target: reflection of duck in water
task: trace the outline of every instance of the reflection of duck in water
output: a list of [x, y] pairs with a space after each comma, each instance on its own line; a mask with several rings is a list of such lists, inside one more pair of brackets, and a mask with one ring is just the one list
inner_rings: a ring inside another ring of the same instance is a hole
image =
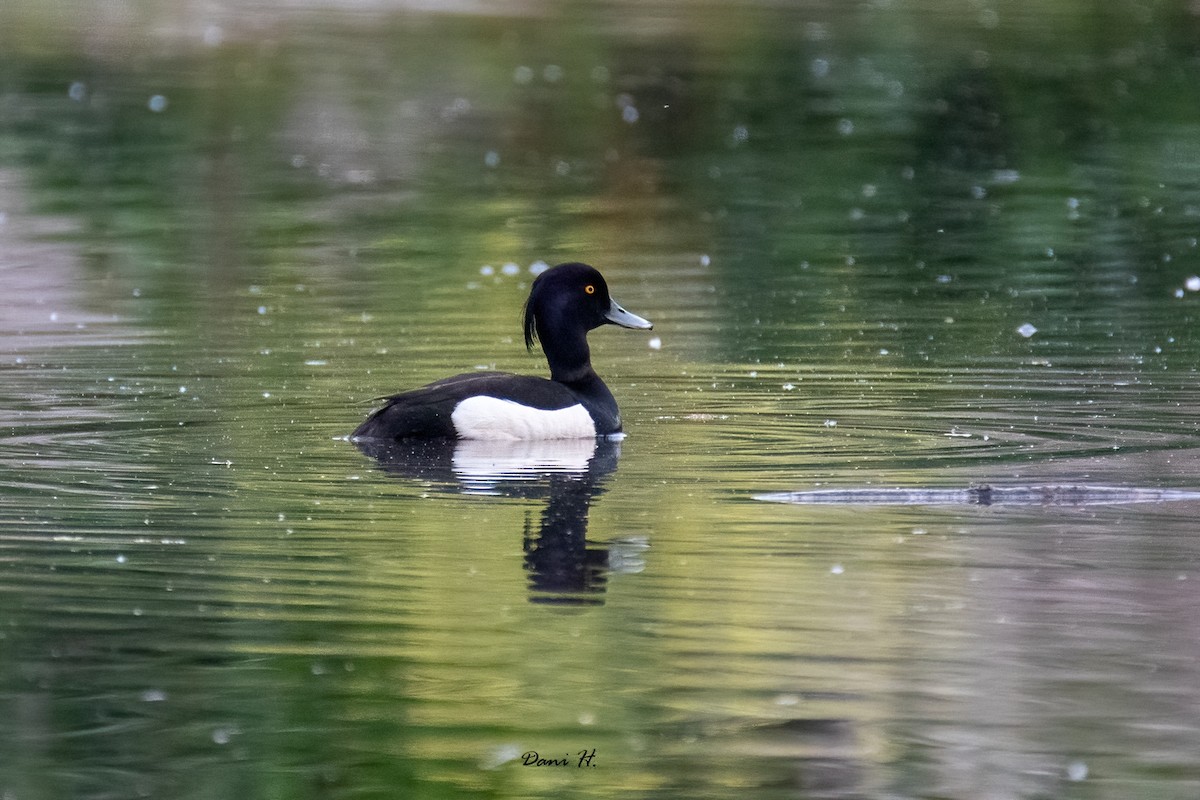
[[525, 307], [524, 332], [528, 349], [539, 338], [551, 370], [551, 379], [498, 372], [480, 372], [458, 375], [388, 398], [387, 404], [364, 421], [353, 434], [354, 439], [400, 440], [437, 437], [497, 440], [587, 438], [620, 433], [621, 422], [615, 398], [591, 366], [587, 332], [608, 323], [642, 330], [653, 327], [650, 322], [629, 312], [612, 300], [603, 277], [592, 266], [569, 262], [552, 268], [535, 278]]
[[590, 438], [516, 441], [456, 440], [442, 438], [393, 441], [357, 438], [354, 443], [363, 453], [375, 459], [384, 471], [396, 477], [419, 480], [434, 489], [453, 493], [543, 499], [547, 494], [548, 479], [556, 474], [594, 485], [596, 494], [602, 493], [598, 484], [615, 470], [620, 454], [620, 441]]
[[533, 602], [567, 604], [602, 604], [609, 572], [640, 572], [644, 541], [634, 539], [616, 540], [601, 548], [587, 541], [590, 502], [604, 492], [603, 483], [616, 468], [620, 453], [620, 442], [606, 439], [583, 438], [540, 441], [493, 441], [436, 439], [392, 441], [360, 439], [354, 443], [366, 454], [376, 459], [383, 470], [396, 477], [424, 482], [433, 489], [464, 494], [538, 499], [546, 501], [537, 528], [527, 516], [524, 534], [525, 561]]

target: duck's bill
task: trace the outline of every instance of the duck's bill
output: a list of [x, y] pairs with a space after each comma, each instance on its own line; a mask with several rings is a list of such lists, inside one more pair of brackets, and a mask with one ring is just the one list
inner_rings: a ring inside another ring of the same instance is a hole
[[604, 317], [611, 323], [627, 328], [648, 330], [653, 328], [653, 324], [649, 321], [624, 309], [615, 300], [611, 302], [610, 308]]

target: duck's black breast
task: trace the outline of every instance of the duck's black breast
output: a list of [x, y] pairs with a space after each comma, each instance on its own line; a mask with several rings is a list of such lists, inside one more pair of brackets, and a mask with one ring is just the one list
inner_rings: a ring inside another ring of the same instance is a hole
[[610, 433], [620, 429], [615, 406], [610, 414], [592, 399], [573, 390], [565, 384], [543, 378], [499, 372], [477, 372], [458, 375], [388, 398], [386, 405], [371, 415], [353, 434], [354, 438], [395, 439], [446, 437], [469, 438], [565, 438]]

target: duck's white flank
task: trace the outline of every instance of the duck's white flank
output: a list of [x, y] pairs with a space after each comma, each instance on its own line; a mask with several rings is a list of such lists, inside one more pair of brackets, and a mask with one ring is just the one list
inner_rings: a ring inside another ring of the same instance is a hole
[[556, 410], [544, 410], [531, 408], [512, 401], [485, 396], [472, 396], [458, 403], [451, 416], [456, 432], [460, 438], [504, 441], [561, 439], [596, 437], [595, 424], [586, 409], [579, 404]]

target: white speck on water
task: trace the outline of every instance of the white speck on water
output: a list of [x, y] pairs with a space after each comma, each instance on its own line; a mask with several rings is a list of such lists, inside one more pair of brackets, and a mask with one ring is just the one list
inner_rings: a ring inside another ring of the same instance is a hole
[[830, 569], [830, 573], [834, 575], [840, 575], [844, 573], [844, 569], [843, 565], [839, 564], [833, 564]]
[[621, 116], [623, 121], [629, 124], [635, 123], [639, 120], [640, 115], [637, 109], [634, 105], [630, 104], [622, 107], [621, 112]]
[[795, 385], [791, 383], [784, 383], [781, 388], [785, 391], [792, 391], [795, 389]]
[[291, 167], [299, 169], [307, 165], [308, 161], [306, 156], [302, 154], [294, 154], [290, 161]]
[[1075, 210], [1079, 208], [1080, 202], [1078, 198], [1074, 197], [1069, 197], [1066, 201], [1067, 209]]
[[743, 124], [738, 124], [734, 129], [732, 135], [733, 142], [736, 144], [740, 144], [746, 142], [749, 138], [749, 132], [747, 126]]
[[813, 76], [817, 78], [823, 78], [828, 75], [830, 68], [830, 64], [828, 60], [821, 58], [815, 58], [810, 64], [810, 71]]
[[512, 262], [507, 262], [501, 267], [501, 273], [507, 276], [514, 276], [520, 274], [520, 266]]
[[1185, 283], [1185, 288], [1189, 291], [1196, 292], [1200, 291], [1200, 276], [1195, 275], [1188, 277]]
[[1077, 760], [1070, 763], [1067, 767], [1067, 779], [1073, 782], [1077, 782], [1085, 780], [1088, 775], [1088, 767], [1085, 762]]
[[267, 312], [267, 308], [264, 304], [257, 307], [257, 313], [260, 315], [265, 315]]
[[531, 275], [537, 276], [549, 269], [549, 265], [543, 260], [537, 260], [530, 264], [528, 270]]
[[118, 554], [115, 559], [116, 563], [121, 564], [125, 564], [127, 561], [127, 557], [123, 554]]
[[872, 198], [876, 196], [878, 190], [876, 185], [872, 184], [864, 184], [861, 191], [863, 197], [868, 198]]
[[325, 366], [329, 363], [325, 360], [319, 359], [309, 359], [304, 362], [306, 366]]
[[1045, 253], [1048, 258], [1055, 258], [1055, 252], [1052, 247], [1047, 247]]
[[271, 397], [271, 393], [268, 391], [264, 391], [262, 394], [262, 398], [266, 399]]
[[927, 530], [923, 528], [914, 528], [909, 532], [913, 535], [925, 535], [927, 532]]
[[562, 160], [558, 160], [555, 165], [555, 173], [561, 177], [565, 177], [570, 173], [571, 169], [569, 162]]
[[493, 168], [498, 167], [501, 162], [501, 158], [498, 152], [494, 151], [488, 151], [484, 157], [484, 162], [487, 167]]
[[662, 346], [661, 338], [656, 336], [651, 338], [648, 342], [648, 347], [653, 350], [660, 350]]
[[842, 118], [837, 123], [837, 132], [843, 136], [848, 136], [854, 133], [854, 125], [853, 121], [847, 118]]
[[53, 322], [57, 322], [59, 318], [58, 312], [52, 312], [49, 316], [49, 320]]
[[533, 69], [524, 65], [514, 68], [513, 79], [515, 83], [523, 85], [530, 83], [534, 77], [534, 73]]
[[87, 91], [86, 83], [77, 81], [70, 84], [68, 91], [68, 95], [71, 100], [78, 102], [84, 101]]
[[521, 756], [522, 752], [522, 748], [515, 744], [506, 744], [494, 748], [481, 759], [479, 763], [480, 768], [484, 770], [494, 770], [508, 763], [518, 760]]
[[484, 276], [490, 276], [494, 275], [495, 271], [494, 267], [490, 265], [483, 265], [480, 269], [480, 274]]
[[1019, 171], [1011, 169], [994, 170], [992, 177], [995, 184], [1002, 185], [1015, 183], [1020, 179], [1020, 175]]
[[706, 267], [711, 264], [711, 257], [707, 254], [701, 254], [699, 261], [700, 265]]
[[178, 391], [180, 394], [184, 394], [188, 392], [188, 387], [182, 385], [178, 387]]
[[827, 428], [833, 428], [837, 426], [838, 422], [834, 419], [827, 419], [823, 421], [823, 426]]
[[949, 284], [952, 280], [952, 276], [947, 274], [939, 274], [935, 279], [937, 283], [944, 284]]
[[1033, 325], [1027, 322], [1017, 328], [1016, 332], [1024, 338], [1029, 338], [1038, 332], [1038, 329]]
[[158, 689], [149, 689], [141, 692], [140, 699], [144, 702], [164, 702], [167, 698], [167, 694], [164, 690]]
[[150, 97], [147, 104], [148, 109], [155, 113], [160, 113], [166, 110], [168, 103], [167, 98], [163, 95], [157, 94]]
[[983, 199], [987, 196], [987, 191], [985, 187], [978, 185], [976, 185], [971, 188], [971, 197], [978, 200]]
[[213, 730], [211, 735], [212, 741], [216, 744], [221, 745], [228, 744], [234, 734], [237, 732], [234, 728], [226, 726], [221, 726]]
[[1184, 291], [1181, 287], [1175, 290], [1174, 295], [1177, 298], [1182, 298], [1184, 295]]
[[888, 348], [880, 348], [879, 353], [881, 355], [885, 356], [890, 354], [890, 352]]
[[202, 37], [202, 42], [209, 47], [217, 47], [222, 44], [224, 37], [223, 29], [218, 24], [210, 24], [205, 27]]

